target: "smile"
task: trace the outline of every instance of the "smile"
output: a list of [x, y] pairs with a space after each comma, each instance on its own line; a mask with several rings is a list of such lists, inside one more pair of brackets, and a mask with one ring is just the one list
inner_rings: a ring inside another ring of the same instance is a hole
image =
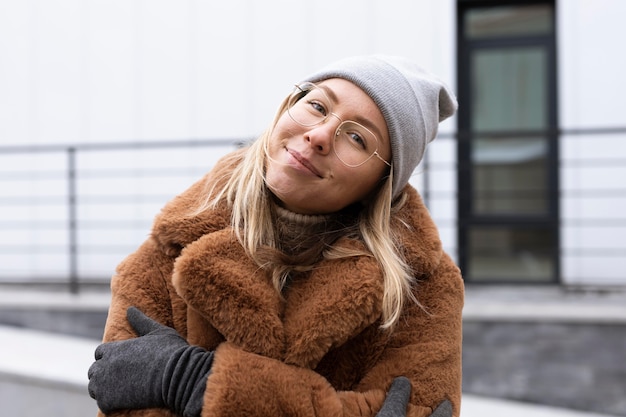
[[298, 152], [292, 149], [288, 148], [286, 148], [287, 152], [301, 165], [307, 169], [312, 173], [318, 177], [323, 178], [321, 174], [309, 160], [304, 157]]

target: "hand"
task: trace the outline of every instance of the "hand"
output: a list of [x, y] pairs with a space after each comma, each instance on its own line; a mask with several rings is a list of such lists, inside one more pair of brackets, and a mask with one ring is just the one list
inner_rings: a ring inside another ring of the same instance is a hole
[[[397, 377], [393, 381], [386, 398], [381, 409], [377, 414], [376, 417], [405, 417], [407, 412], [407, 408], [410, 396], [411, 386], [410, 381], [405, 377]], [[443, 400], [437, 407], [429, 417], [452, 417], [452, 406], [449, 400]]]
[[451, 402], [448, 400], [443, 400], [437, 407], [429, 417], [452, 417], [452, 413], [453, 411]]
[[397, 417], [406, 416], [408, 402], [410, 397], [411, 385], [407, 377], [396, 377], [393, 381], [387, 393], [387, 396], [380, 410], [376, 415], [376, 417]]
[[213, 358], [213, 353], [196, 346], [191, 346], [176, 331], [153, 320], [134, 307], [130, 307], [127, 312], [128, 321], [137, 333], [138, 338], [101, 344], [95, 351], [95, 361], [89, 369], [89, 395], [97, 401], [99, 408], [105, 413], [123, 409], [168, 408], [178, 414], [187, 417], [200, 415], [204, 393]]

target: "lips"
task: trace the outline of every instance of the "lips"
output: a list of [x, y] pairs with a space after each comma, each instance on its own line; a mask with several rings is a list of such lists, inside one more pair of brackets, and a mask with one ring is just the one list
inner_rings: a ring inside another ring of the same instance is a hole
[[293, 149], [287, 148], [287, 152], [303, 166], [313, 173], [315, 175], [321, 178], [323, 178], [322, 174], [320, 173], [310, 161], [301, 154]]

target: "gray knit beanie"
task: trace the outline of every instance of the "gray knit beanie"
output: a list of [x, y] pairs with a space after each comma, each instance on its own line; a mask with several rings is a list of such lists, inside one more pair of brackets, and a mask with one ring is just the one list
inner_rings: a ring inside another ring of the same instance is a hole
[[386, 122], [391, 144], [393, 171], [392, 193], [394, 198], [399, 195], [422, 158], [426, 147], [436, 136], [440, 122], [453, 115], [457, 108], [457, 102], [454, 95], [446, 84], [414, 63], [402, 57], [376, 55], [352, 57], [333, 63], [308, 77], [302, 81], [317, 82], [332, 78], [342, 78], [355, 84], [370, 96], [379, 108]]

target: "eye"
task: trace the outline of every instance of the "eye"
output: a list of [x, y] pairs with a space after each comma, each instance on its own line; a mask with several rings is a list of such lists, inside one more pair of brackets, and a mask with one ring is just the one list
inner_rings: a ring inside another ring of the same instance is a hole
[[326, 117], [330, 112], [330, 105], [324, 94], [318, 88], [314, 88], [308, 92], [303, 98], [303, 104], [306, 104], [306, 109], [312, 114], [317, 116]]
[[310, 99], [306, 101], [309, 106], [310, 111], [314, 113], [317, 113], [325, 117], [328, 113], [327, 108], [321, 101], [313, 99]]
[[345, 133], [349, 140], [352, 145], [357, 148], [363, 150], [367, 149], [367, 143], [363, 135], [356, 131], [350, 131]]

